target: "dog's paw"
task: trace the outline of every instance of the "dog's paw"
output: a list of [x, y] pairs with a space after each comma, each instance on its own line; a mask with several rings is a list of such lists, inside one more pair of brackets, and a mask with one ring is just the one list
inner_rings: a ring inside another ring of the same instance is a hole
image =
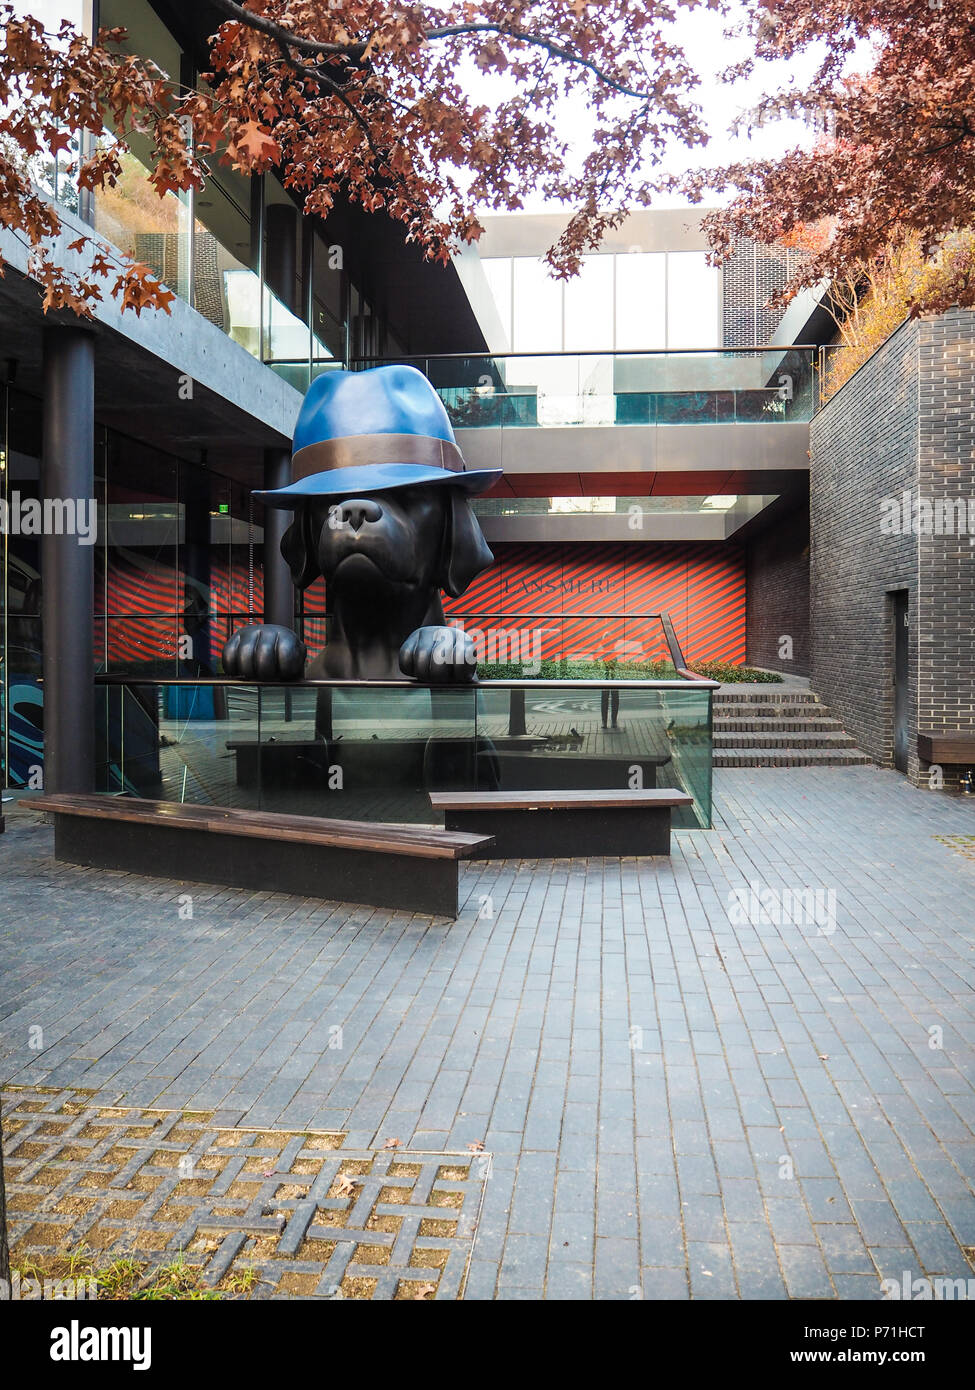
[[401, 646], [399, 653], [399, 664], [403, 673], [425, 683], [456, 683], [474, 681], [476, 674], [476, 656], [473, 639], [461, 629], [447, 626], [425, 626], [414, 631]]
[[248, 625], [235, 632], [223, 648], [223, 666], [226, 676], [237, 679], [265, 681], [294, 680], [303, 676], [307, 652], [304, 644], [293, 631], [281, 625]]

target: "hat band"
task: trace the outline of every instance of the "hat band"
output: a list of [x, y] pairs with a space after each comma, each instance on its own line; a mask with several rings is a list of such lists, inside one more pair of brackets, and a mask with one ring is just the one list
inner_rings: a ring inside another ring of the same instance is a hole
[[295, 483], [313, 474], [348, 467], [392, 463], [410, 463], [437, 467], [456, 472], [467, 471], [461, 451], [451, 442], [434, 437], [406, 434], [374, 433], [343, 437], [311, 444], [299, 449], [292, 457], [292, 478]]

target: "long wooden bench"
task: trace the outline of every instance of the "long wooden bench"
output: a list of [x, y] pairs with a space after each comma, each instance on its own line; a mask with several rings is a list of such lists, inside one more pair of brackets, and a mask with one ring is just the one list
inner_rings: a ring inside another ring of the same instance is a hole
[[670, 854], [671, 808], [692, 804], [692, 796], [674, 789], [613, 790], [599, 789], [550, 792], [526, 791], [449, 792], [429, 793], [432, 809], [443, 812], [448, 830], [482, 833], [490, 838], [488, 843], [474, 851], [473, 858], [512, 858], [618, 856]]
[[79, 864], [157, 876], [457, 917], [459, 862], [486, 848], [490, 837], [431, 826], [361, 822], [89, 794], [52, 794], [30, 799], [31, 806], [54, 815], [56, 858]]

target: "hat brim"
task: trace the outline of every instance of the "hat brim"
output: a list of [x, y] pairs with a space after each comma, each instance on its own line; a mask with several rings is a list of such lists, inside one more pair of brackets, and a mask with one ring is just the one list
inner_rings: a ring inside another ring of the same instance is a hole
[[269, 507], [281, 509], [294, 509], [303, 502], [320, 498], [360, 495], [426, 484], [456, 487], [469, 494], [485, 492], [503, 474], [501, 469], [487, 469], [458, 472], [427, 465], [407, 463], [386, 463], [345, 467], [314, 474], [280, 489], [254, 491], [253, 496]]

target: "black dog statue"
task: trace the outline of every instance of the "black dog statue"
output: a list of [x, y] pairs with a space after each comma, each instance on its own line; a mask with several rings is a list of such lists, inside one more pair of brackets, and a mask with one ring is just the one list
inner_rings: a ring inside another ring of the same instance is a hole
[[245, 680], [276, 681], [307, 677], [346, 680], [413, 680], [431, 684], [470, 682], [477, 676], [473, 645], [464, 632], [446, 625], [440, 591], [456, 597], [494, 561], [468, 500], [498, 479], [500, 470], [466, 470], [441, 400], [423, 374], [408, 366], [388, 366], [358, 373], [333, 371], [317, 378], [305, 399], [294, 435], [293, 481], [288, 487], [254, 494], [268, 505], [295, 510], [295, 518], [281, 545], [299, 591], [323, 575], [326, 586], [327, 646], [306, 668], [306, 648], [292, 630], [276, 625], [250, 625], [233, 634], [223, 650], [225, 674]]

